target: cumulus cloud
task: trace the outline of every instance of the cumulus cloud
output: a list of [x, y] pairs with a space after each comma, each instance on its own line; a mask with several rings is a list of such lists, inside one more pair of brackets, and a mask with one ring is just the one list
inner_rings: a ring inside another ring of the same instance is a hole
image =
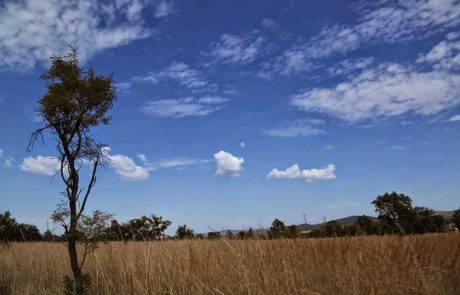
[[31, 0], [21, 0], [17, 1], [6, 1], [0, 5], [0, 67], [15, 70], [31, 70], [38, 64], [49, 62], [49, 58], [52, 54], [61, 55], [68, 52], [69, 43], [79, 48], [81, 61], [85, 61], [103, 50], [124, 45], [132, 41], [148, 37], [152, 33], [144, 25], [141, 13], [148, 4], [148, 1], [129, 1], [125, 0], [113, 1], [82, 0], [76, 1], [43, 0], [39, 1]]
[[318, 34], [306, 42], [296, 44], [290, 47], [276, 59], [272, 69], [284, 75], [293, 74], [311, 69], [312, 61], [338, 54], [344, 54], [360, 48], [382, 43], [393, 43], [425, 38], [429, 36], [455, 27], [460, 24], [460, 5], [459, 1], [447, 0], [403, 1], [389, 1], [366, 2], [355, 11], [355, 23], [351, 25], [337, 25], [326, 27]]
[[156, 84], [162, 81], [172, 81], [177, 83], [193, 91], [216, 90], [217, 85], [209, 82], [205, 75], [200, 71], [191, 67], [185, 63], [181, 62], [172, 62], [169, 66], [162, 70], [155, 72], [153, 72], [148, 75], [140, 76], [133, 78], [134, 81], [147, 82]]
[[215, 174], [218, 176], [240, 176], [243, 168], [244, 159], [234, 156], [230, 153], [221, 150], [213, 155], [216, 162], [217, 168]]
[[247, 64], [256, 60], [262, 52], [262, 47], [264, 40], [256, 31], [251, 34], [246, 36], [227, 34], [223, 34], [218, 41], [211, 43], [209, 56], [212, 58], [213, 62], [220, 62], [234, 65], [237, 64]]
[[60, 160], [54, 157], [46, 156], [42, 156], [41, 155], [34, 157], [28, 157], [24, 159], [22, 163], [19, 167], [22, 170], [26, 172], [51, 176], [55, 175], [60, 169]]
[[157, 117], [169, 117], [180, 118], [194, 116], [204, 116], [217, 111], [223, 108], [228, 99], [218, 96], [207, 96], [196, 99], [191, 97], [176, 99], [167, 99], [153, 100], [146, 103], [141, 109], [145, 113]]
[[357, 75], [352, 77], [347, 81], [328, 88], [314, 88], [291, 96], [291, 104], [306, 112], [318, 112], [330, 114], [346, 121], [353, 122], [380, 117], [391, 117], [411, 113], [419, 115], [434, 115], [459, 104], [460, 100], [460, 75], [450, 72], [434, 70], [428, 71], [421, 71], [413, 68], [392, 63], [384, 63], [375, 67], [363, 70]]
[[136, 164], [133, 159], [129, 157], [124, 155], [117, 154], [115, 155], [108, 155], [108, 162], [110, 166], [114, 168], [117, 175], [119, 175], [122, 180], [130, 181], [134, 181], [145, 180], [149, 177], [149, 172], [143, 167]]
[[267, 178], [273, 178], [280, 179], [278, 178], [295, 179], [302, 179], [308, 182], [311, 182], [327, 180], [331, 180], [336, 178], [336, 175], [334, 174], [335, 168], [335, 164], [330, 164], [326, 167], [322, 169], [317, 169], [301, 170], [298, 165], [299, 164], [295, 164], [285, 170], [271, 169], [273, 170], [268, 173]]
[[264, 133], [267, 135], [281, 137], [302, 137], [316, 135], [325, 133], [324, 128], [323, 130], [324, 120], [310, 119], [308, 120], [296, 120], [283, 125], [277, 128], [265, 131]]

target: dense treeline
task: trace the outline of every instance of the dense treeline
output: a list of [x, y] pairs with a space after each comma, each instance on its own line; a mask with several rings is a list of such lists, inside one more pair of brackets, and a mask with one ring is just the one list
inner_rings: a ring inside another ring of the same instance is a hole
[[[186, 225], [179, 225], [174, 236], [167, 236], [166, 231], [173, 222], [160, 216], [153, 215], [136, 218], [120, 223], [110, 214], [95, 210], [90, 216], [83, 216], [79, 226], [79, 240], [88, 244], [103, 241], [133, 241], [175, 239], [219, 239], [224, 237], [228, 239], [269, 239], [315, 237], [332, 237], [364, 235], [413, 234], [433, 233], [457, 230], [460, 226], [460, 208], [454, 212], [451, 220], [446, 220], [440, 215], [435, 214], [434, 210], [424, 207], [413, 207], [411, 197], [393, 192], [379, 196], [372, 202], [378, 215], [377, 221], [366, 215], [358, 217], [355, 224], [344, 226], [335, 221], [330, 221], [315, 230], [302, 229], [295, 225], [286, 226], [282, 220], [275, 219], [268, 230], [250, 228], [245, 231], [236, 232], [228, 231], [224, 233], [213, 231], [205, 235], [196, 233]], [[13, 241], [17, 242], [26, 241], [66, 241], [66, 235], [58, 236], [47, 230], [42, 236], [36, 226], [17, 222], [8, 210], [0, 214], [0, 242], [6, 242]], [[52, 219], [56, 224], [60, 222], [59, 215], [53, 214]]]

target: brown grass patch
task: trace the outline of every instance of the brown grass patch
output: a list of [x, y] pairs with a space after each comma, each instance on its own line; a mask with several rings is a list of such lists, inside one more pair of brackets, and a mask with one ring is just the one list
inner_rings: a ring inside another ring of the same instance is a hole
[[[397, 236], [283, 240], [221, 241], [175, 241], [153, 242], [114, 242], [103, 244], [88, 260], [85, 271], [89, 272], [93, 279], [92, 294], [104, 295], [121, 294], [143, 295], [148, 294], [380, 294], [460, 294], [460, 234], [453, 233], [401, 237]], [[13, 245], [11, 249], [0, 248], [0, 292], [25, 295], [61, 294], [61, 278], [66, 274], [70, 274], [66, 250], [61, 244], [45, 243], [22, 243]]]

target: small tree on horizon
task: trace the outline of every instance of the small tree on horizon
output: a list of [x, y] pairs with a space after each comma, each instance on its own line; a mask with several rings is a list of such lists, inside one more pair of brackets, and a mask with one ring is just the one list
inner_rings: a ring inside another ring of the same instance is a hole
[[[96, 182], [97, 169], [103, 164], [104, 156], [104, 146], [93, 137], [90, 130], [99, 125], [107, 125], [110, 119], [107, 115], [116, 99], [116, 90], [113, 84], [112, 74], [106, 77], [96, 74], [91, 67], [87, 68], [80, 67], [76, 49], [71, 47], [71, 52], [61, 57], [55, 56], [51, 57], [51, 68], [40, 77], [47, 83], [47, 93], [38, 100], [39, 107], [38, 112], [43, 120], [42, 126], [32, 133], [28, 149], [30, 151], [37, 140], [43, 140], [43, 132], [50, 131], [56, 141], [56, 148], [60, 165], [58, 173], [65, 186], [65, 210], [61, 212], [63, 217], [61, 225], [64, 229], [64, 238], [68, 251], [73, 280], [66, 278], [66, 285], [73, 287], [66, 288], [66, 292], [72, 292], [76, 294], [84, 294], [86, 289], [85, 282], [89, 280], [82, 272], [84, 261], [79, 261], [77, 249], [77, 243], [80, 234], [78, 228], [80, 219], [83, 215], [90, 194]], [[83, 185], [81, 180], [80, 169], [88, 162], [92, 170], [87, 184]]]

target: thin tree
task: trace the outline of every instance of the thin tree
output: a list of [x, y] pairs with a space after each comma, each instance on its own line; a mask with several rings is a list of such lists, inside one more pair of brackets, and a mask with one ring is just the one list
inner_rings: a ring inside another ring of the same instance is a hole
[[[57, 56], [51, 57], [51, 68], [40, 77], [46, 82], [47, 88], [46, 94], [38, 100], [39, 107], [38, 111], [43, 119], [43, 126], [32, 133], [28, 148], [29, 152], [37, 140], [43, 141], [43, 133], [49, 130], [56, 140], [56, 148], [60, 162], [59, 174], [65, 186], [65, 207], [62, 224], [74, 280], [74, 294], [85, 294], [84, 277], [82, 272], [83, 262], [79, 262], [77, 250], [77, 242], [79, 238], [78, 223], [83, 214], [90, 194], [96, 182], [96, 175], [99, 166], [103, 165], [105, 149], [103, 144], [97, 141], [91, 133], [92, 128], [99, 125], [107, 125], [111, 119], [106, 115], [116, 100], [116, 90], [113, 84], [113, 75], [105, 76], [97, 75], [91, 67], [81, 67], [79, 63], [76, 49], [71, 47], [71, 52], [61, 57]], [[85, 165], [90, 165], [90, 176], [86, 184], [82, 184], [80, 169]]]

